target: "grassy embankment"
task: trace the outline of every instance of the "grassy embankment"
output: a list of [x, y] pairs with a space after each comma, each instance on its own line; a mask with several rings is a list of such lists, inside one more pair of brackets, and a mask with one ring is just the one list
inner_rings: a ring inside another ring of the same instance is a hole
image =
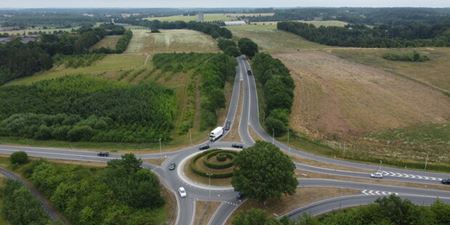
[[[436, 49], [417, 49], [430, 57], [430, 61], [413, 63], [385, 60], [382, 56], [389, 50], [383, 49], [375, 49], [339, 48], [324, 46], [306, 41], [298, 36], [276, 30], [275, 25], [250, 25], [230, 28], [237, 37], [250, 37], [261, 46], [263, 51], [271, 52], [274, 57], [281, 59], [290, 70], [296, 84], [296, 91], [290, 121], [291, 133], [290, 144], [306, 150], [336, 157], [374, 162], [381, 160], [385, 163], [403, 167], [423, 169], [425, 158], [429, 159], [428, 169], [444, 170], [448, 171], [449, 145], [448, 125], [450, 117], [450, 99], [444, 94], [449, 91], [450, 80], [448, 80], [449, 66], [446, 62], [450, 57], [448, 48]], [[279, 139], [286, 142], [288, 137], [284, 136]], [[394, 51], [411, 51], [411, 50], [398, 50]]]

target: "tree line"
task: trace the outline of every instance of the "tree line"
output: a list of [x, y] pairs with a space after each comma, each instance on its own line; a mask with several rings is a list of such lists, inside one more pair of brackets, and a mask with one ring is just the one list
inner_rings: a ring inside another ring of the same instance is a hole
[[371, 27], [364, 25], [349, 24], [344, 27], [317, 27], [312, 24], [297, 22], [280, 22], [276, 25], [278, 29], [296, 34], [310, 41], [332, 46], [355, 47], [379, 47], [384, 48], [423, 47], [428, 46], [443, 47], [450, 46], [450, 33], [447, 31], [450, 26], [415, 24], [409, 24], [408, 26], [382, 25]]
[[145, 83], [130, 86], [121, 84], [117, 82], [82, 76], [70, 76], [52, 80], [41, 81], [28, 86], [9, 86], [0, 88], [0, 105], [5, 106], [0, 108], [0, 135], [20, 137], [44, 140], [52, 139], [74, 141], [119, 142], [130, 142], [141, 143], [156, 142], [160, 139], [169, 141], [177, 106], [176, 96], [173, 91], [152, 83]]
[[281, 136], [288, 130], [289, 116], [293, 102], [295, 85], [289, 71], [283, 63], [279, 59], [274, 59], [271, 55], [264, 53], [258, 53], [253, 59], [252, 66], [254, 71], [255, 77], [262, 86], [264, 102], [263, 108], [264, 112], [263, 118], [265, 126], [268, 132], [272, 133], [276, 136]]
[[[41, 160], [28, 163], [19, 168], [27, 179], [31, 181], [36, 188], [43, 193], [58, 210], [74, 225], [118, 224], [131, 225], [156, 225], [160, 223], [157, 219], [160, 208], [164, 206], [165, 201], [161, 194], [160, 183], [156, 175], [149, 170], [142, 168], [142, 160], [138, 159], [132, 154], [127, 154], [118, 159], [109, 161], [106, 168], [88, 168], [72, 165], [60, 165]], [[11, 208], [11, 210], [21, 207], [20, 203], [29, 204], [29, 202], [18, 201], [16, 206]], [[41, 213], [36, 213], [34, 220], [40, 217]], [[29, 222], [20, 224], [46, 224]]]
[[207, 34], [211, 36], [215, 39], [220, 38], [231, 39], [232, 35], [231, 31], [224, 27], [220, 27], [223, 23], [194, 22], [196, 21], [185, 22], [183, 21], [168, 22], [166, 21], [153, 20], [137, 19], [133, 17], [129, 18], [124, 18], [117, 21], [123, 23], [140, 26], [147, 27], [153, 30], [164, 29], [188, 29], [198, 31]]
[[437, 201], [430, 206], [422, 206], [416, 205], [408, 200], [404, 200], [397, 196], [392, 195], [390, 196], [381, 198], [376, 200], [375, 203], [365, 206], [352, 208], [326, 214], [318, 218], [315, 218], [308, 215], [303, 216], [297, 221], [291, 221], [287, 218], [277, 219], [269, 215], [264, 211], [260, 209], [253, 209], [240, 213], [232, 222], [233, 225], [366, 225], [368, 224], [381, 225], [450, 225], [450, 205]]
[[37, 72], [52, 68], [53, 62], [52, 57], [58, 54], [63, 55], [76, 55], [89, 53], [89, 48], [98, 42], [106, 35], [124, 33], [123, 38], [118, 42], [117, 47], [120, 51], [125, 50], [131, 38], [131, 32], [125, 32], [123, 27], [115, 25], [104, 25], [95, 28], [91, 26], [84, 26], [73, 33], [66, 32], [51, 34], [41, 34], [37, 42], [23, 43], [18, 39], [5, 44], [0, 44], [0, 85], [14, 79], [31, 75]]
[[156, 68], [166, 72], [171, 72], [175, 73], [192, 71], [200, 76], [201, 109], [200, 113], [201, 117], [201, 130], [215, 126], [217, 123], [217, 110], [225, 107], [225, 101], [224, 87], [226, 82], [234, 79], [236, 63], [235, 59], [225, 54], [211, 54], [189, 53], [162, 53], [160, 54], [156, 54], [153, 58], [153, 62]]

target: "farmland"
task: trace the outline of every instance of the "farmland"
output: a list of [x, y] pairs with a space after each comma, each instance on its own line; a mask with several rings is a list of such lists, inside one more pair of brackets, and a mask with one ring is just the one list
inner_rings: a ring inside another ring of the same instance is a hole
[[[204, 21], [208, 22], [211, 21], [234, 21], [236, 20], [240, 17], [246, 16], [247, 17], [268, 16], [272, 16], [274, 14], [272, 13], [206, 13], [208, 14], [204, 14]], [[178, 15], [174, 15], [176, 16], [158, 17], [150, 17], [145, 19], [150, 20], [155, 20], [171, 22], [178, 21], [185, 21], [183, 22], [196, 21], [198, 16], [194, 15], [190, 16]]]
[[290, 51], [288, 52], [296, 51], [300, 49], [318, 49], [326, 47], [312, 42], [307, 41], [300, 37], [283, 31], [278, 31], [275, 24], [268, 24], [266, 25], [251, 25], [233, 26], [229, 28], [235, 36], [240, 37], [246, 37], [251, 39], [259, 45], [261, 50], [270, 52], [271, 53], [283, 52]]
[[[257, 43], [263, 51], [271, 53], [288, 67], [294, 79], [296, 86], [290, 122], [290, 127], [302, 137], [313, 141], [290, 141], [295, 145], [314, 151], [348, 158], [369, 160], [384, 159], [394, 164], [400, 162], [413, 164], [426, 158], [428, 152], [430, 161], [437, 163], [448, 163], [448, 127], [450, 119], [450, 100], [447, 94], [450, 86], [449, 73], [450, 69], [447, 61], [449, 57], [449, 48], [422, 48], [416, 50], [431, 58], [429, 61], [416, 63], [385, 60], [382, 56], [388, 52], [409, 52], [413, 50], [343, 48], [329, 47], [307, 41], [301, 37], [277, 30], [274, 24], [230, 27], [234, 35], [240, 37], [249, 37]], [[346, 151], [330, 151], [331, 148]], [[286, 137], [280, 139], [286, 141]]]
[[215, 40], [208, 36], [199, 32], [190, 30], [161, 30], [161, 33], [152, 33], [148, 30], [144, 29], [134, 29], [132, 34], [134, 34], [126, 53], [144, 53], [151, 54], [159, 52], [218, 52], [218, 48]]
[[122, 35], [111, 35], [104, 37], [104, 38], [93, 46], [92, 45], [91, 49], [106, 48], [115, 49], [117, 43], [121, 36]]

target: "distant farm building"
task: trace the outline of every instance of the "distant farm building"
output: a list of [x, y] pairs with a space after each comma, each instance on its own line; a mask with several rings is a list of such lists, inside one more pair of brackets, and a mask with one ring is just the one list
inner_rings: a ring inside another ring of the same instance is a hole
[[246, 22], [244, 21], [226, 21], [224, 22], [226, 26], [233, 26], [246, 25]]

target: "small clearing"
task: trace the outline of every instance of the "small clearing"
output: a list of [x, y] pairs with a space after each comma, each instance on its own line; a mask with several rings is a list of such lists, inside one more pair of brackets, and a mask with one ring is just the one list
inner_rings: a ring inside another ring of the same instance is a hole
[[108, 35], [110, 36], [105, 36], [103, 39], [98, 42], [93, 46], [89, 49], [93, 50], [92, 49], [106, 48], [115, 49], [118, 41], [121, 37], [121, 35]]

